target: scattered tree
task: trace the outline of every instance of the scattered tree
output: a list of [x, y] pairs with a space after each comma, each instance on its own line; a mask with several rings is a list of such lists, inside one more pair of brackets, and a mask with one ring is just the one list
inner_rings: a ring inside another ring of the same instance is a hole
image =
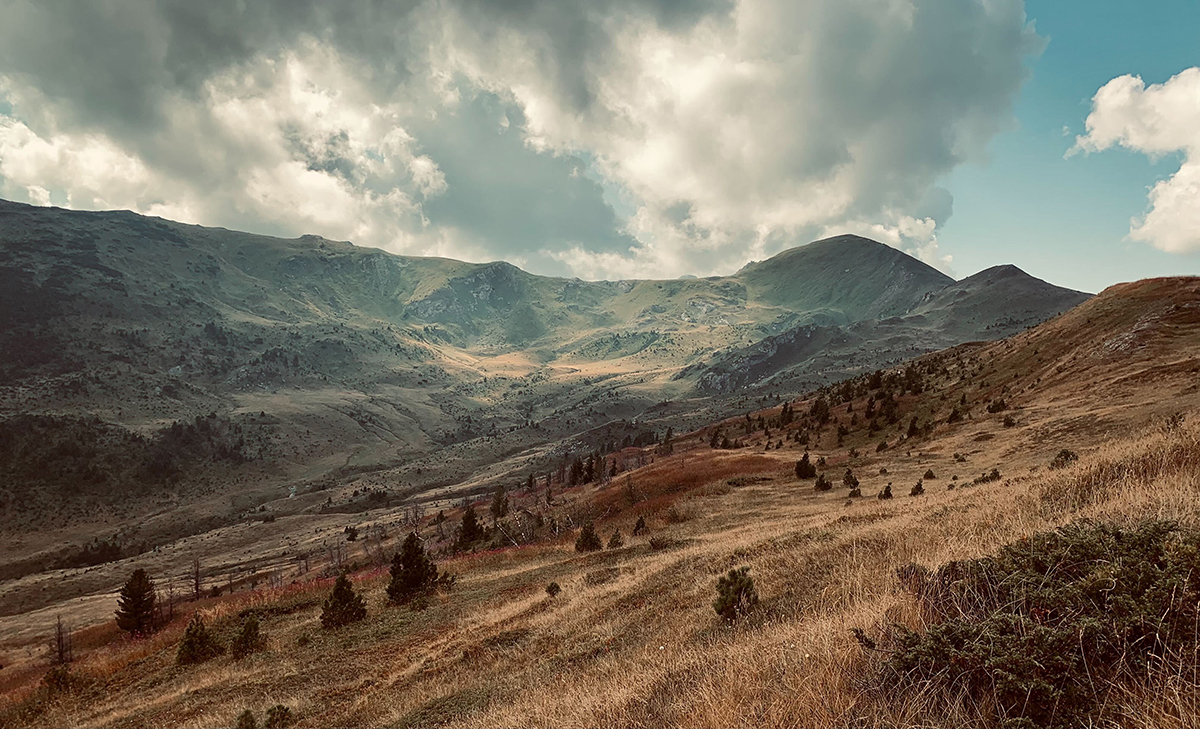
[[194, 612], [186, 628], [178, 648], [175, 661], [179, 665], [189, 665], [201, 663], [211, 659], [223, 653], [223, 648], [208, 629], [199, 613]]
[[509, 510], [509, 501], [504, 488], [503, 484], [497, 484], [490, 507], [493, 524], [506, 516]]
[[879, 493], [876, 497], [880, 500], [884, 500], [893, 498], [892, 487], [891, 481]]
[[833, 488], [832, 482], [827, 479], [824, 473], [820, 473], [817, 477], [814, 487], [816, 491], [821, 492], [828, 491]]
[[322, 625], [328, 629], [334, 629], [364, 619], [367, 613], [365, 601], [361, 596], [355, 593], [347, 575], [343, 572], [337, 579], [332, 592], [324, 603], [321, 618]]
[[399, 552], [394, 556], [390, 570], [391, 579], [386, 591], [390, 602], [397, 604], [406, 604], [413, 603], [430, 594], [441, 586], [448, 586], [454, 580], [447, 572], [440, 573], [436, 565], [428, 555], [415, 532], [411, 532], [406, 538]]
[[486, 535], [483, 527], [479, 523], [473, 505], [468, 505], [463, 515], [458, 538], [455, 547], [456, 551], [468, 548], [472, 545], [484, 539]]
[[250, 613], [244, 622], [241, 630], [231, 646], [231, 654], [234, 659], [241, 659], [253, 653], [264, 649], [266, 642], [260, 631], [260, 627], [258, 619], [254, 613]]
[[649, 531], [643, 515], [639, 515], [638, 519], [632, 531], [633, 536], [639, 536]]
[[718, 594], [713, 603], [713, 609], [720, 616], [728, 621], [732, 621], [747, 613], [758, 603], [759, 599], [753, 580], [749, 575], [750, 569], [747, 565], [739, 568], [731, 569], [726, 575], [719, 578], [716, 589]]
[[152, 632], [154, 628], [156, 597], [154, 586], [144, 569], [138, 568], [132, 574], [121, 590], [116, 613], [116, 620], [119, 628], [135, 636]]
[[910, 496], [914, 497], [922, 495], [926, 492], [925, 491], [922, 480], [919, 479], [917, 483], [914, 485], [910, 491]]
[[50, 644], [50, 657], [52, 665], [64, 665], [73, 661], [73, 644], [71, 632], [59, 615], [56, 619], [54, 636]]
[[809, 453], [805, 452], [800, 460], [796, 462], [795, 469], [795, 474], [798, 480], [805, 480], [817, 477], [817, 471], [815, 466], [811, 463]]
[[931, 467], [924, 473], [923, 478], [925, 480], [935, 480], [936, 478], [935, 473]]
[[617, 528], [613, 533], [608, 543], [607, 548], [610, 549], [614, 549], [621, 548], [624, 544], [620, 531]]
[[602, 549], [602, 543], [599, 537], [596, 533], [592, 522], [588, 521], [583, 526], [575, 544], [575, 548], [577, 552], [583, 552], [596, 551]]

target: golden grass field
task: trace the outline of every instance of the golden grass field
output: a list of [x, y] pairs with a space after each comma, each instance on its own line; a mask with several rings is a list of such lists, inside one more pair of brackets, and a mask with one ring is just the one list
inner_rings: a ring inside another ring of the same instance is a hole
[[[75, 690], [50, 696], [39, 682], [47, 666], [42, 635], [8, 643], [0, 679], [0, 724], [8, 726], [232, 726], [247, 707], [260, 717], [275, 703], [290, 707], [297, 726], [990, 726], [988, 707], [952, 696], [917, 695], [898, 700], [877, 685], [875, 655], [863, 651], [849, 631], [855, 626], [881, 638], [892, 622], [920, 630], [924, 616], [896, 578], [896, 568], [912, 562], [928, 566], [990, 554], [1003, 544], [1083, 518], [1130, 524], [1153, 516], [1200, 527], [1199, 316], [1178, 304], [1199, 301], [1196, 281], [1181, 279], [1171, 298], [1145, 287], [1107, 294], [1039, 328], [994, 345], [971, 345], [942, 354], [926, 392], [903, 398], [904, 417], [940, 415], [967, 393], [970, 418], [898, 444], [894, 426], [878, 436], [856, 431], [838, 448], [829, 430], [810, 449], [827, 458], [835, 489], [821, 494], [791, 472], [803, 448], [789, 440], [783, 449], [763, 451], [759, 441], [739, 450], [711, 450], [703, 431], [680, 437], [674, 452], [628, 474], [638, 498], [631, 504], [623, 475], [607, 485], [588, 484], [558, 495], [552, 510], [562, 521], [586, 504], [609, 515], [596, 524], [603, 541], [620, 528], [625, 547], [580, 555], [573, 549], [575, 530], [531, 544], [440, 560], [459, 580], [422, 612], [386, 605], [387, 568], [369, 565], [352, 576], [370, 611], [366, 620], [334, 631], [321, 629], [319, 609], [333, 579], [323, 578], [182, 604], [173, 623], [149, 639], [131, 643], [108, 619], [76, 632]], [[1104, 725], [1193, 726], [1200, 724], [1197, 683], [1164, 664], [1150, 685], [1118, 687], [1096, 719]], [[175, 649], [189, 613], [198, 609], [227, 644], [248, 609], [260, 615], [269, 649], [238, 662], [226, 655], [192, 668], [175, 666]], [[718, 576], [742, 564], [750, 567], [762, 603], [735, 625], [720, 620], [711, 607]], [[848, 466], [860, 477], [865, 498], [849, 500], [839, 480]], [[1062, 447], [1079, 452], [1078, 462], [1053, 472], [1046, 465]], [[1006, 413], [988, 414], [982, 406], [1002, 392], [1012, 405]], [[1069, 337], [1089, 317], [1109, 316], [1108, 326]], [[925, 496], [908, 497], [908, 489], [931, 468]], [[968, 486], [971, 479], [997, 467], [1000, 481]], [[647, 516], [649, 535], [629, 534], [639, 514]], [[873, 498], [886, 482], [894, 483], [894, 500]], [[528, 506], [537, 495], [512, 495], [514, 507]], [[1190, 413], [1181, 426], [1167, 427], [1169, 414]], [[873, 446], [884, 436], [896, 443], [881, 454]], [[563, 586], [557, 598], [543, 591], [551, 580]], [[847, 422], [845, 403], [833, 415]]]

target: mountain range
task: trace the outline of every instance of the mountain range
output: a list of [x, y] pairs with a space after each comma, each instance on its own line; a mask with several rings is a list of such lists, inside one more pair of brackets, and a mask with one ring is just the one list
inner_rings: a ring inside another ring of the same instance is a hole
[[84, 212], [0, 202], [0, 417], [3, 526], [110, 524], [143, 514], [143, 533], [189, 533], [285, 493], [304, 495], [370, 472], [374, 484], [399, 498], [438, 498], [554, 467], [572, 453], [597, 449], [643, 432], [692, 427], [947, 346], [1012, 335], [1074, 307], [1089, 295], [1051, 285], [1008, 265], [956, 281], [897, 249], [857, 236], [839, 236], [796, 247], [727, 276], [665, 280], [588, 281], [533, 275], [505, 262], [479, 263], [397, 255], [313, 236], [285, 239], [190, 225], [124, 212]]

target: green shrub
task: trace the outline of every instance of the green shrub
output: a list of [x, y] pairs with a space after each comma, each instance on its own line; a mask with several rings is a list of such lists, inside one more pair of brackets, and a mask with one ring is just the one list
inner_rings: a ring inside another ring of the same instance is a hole
[[585, 552], [596, 551], [602, 549], [602, 543], [594, 528], [593, 523], [589, 521], [585, 523], [575, 543], [575, 548], [577, 552]]
[[1078, 455], [1074, 452], [1068, 449], [1062, 449], [1052, 460], [1049, 466], [1052, 470], [1064, 468], [1079, 460]]
[[933, 573], [915, 566], [901, 571], [901, 581], [917, 595], [930, 625], [923, 634], [895, 627], [896, 650], [884, 661], [881, 683], [898, 692], [928, 695], [934, 689], [949, 702], [965, 694], [1002, 724], [1027, 727], [1120, 724], [1119, 718], [1097, 716], [1113, 688], [1144, 686], [1153, 669], [1190, 674], [1200, 646], [1200, 580], [1195, 573], [1200, 557], [1200, 531], [1152, 520], [1130, 530], [1086, 521], [1003, 546], [995, 556], [946, 564]]
[[193, 614], [185, 630], [177, 651], [176, 660], [177, 665], [188, 665], [201, 663], [220, 655], [224, 650], [206, 626], [198, 612]]
[[893, 498], [892, 488], [892, 484], [889, 482], [879, 493], [876, 497], [880, 500], [884, 500]]
[[914, 497], [922, 495], [925, 493], [922, 480], [918, 480], [918, 482], [914, 485], [910, 491], [910, 496]]
[[279, 704], [267, 710], [266, 721], [264, 725], [266, 729], [286, 729], [292, 721], [292, 714], [290, 709], [282, 704]]
[[757, 604], [759, 599], [752, 579], [749, 575], [750, 567], [745, 566], [728, 571], [727, 575], [719, 578], [717, 585], [718, 596], [713, 602], [713, 607], [716, 613], [726, 620], [732, 621], [747, 613]]
[[824, 473], [818, 475], [814, 485], [814, 490], [821, 492], [828, 491], [833, 488], [832, 482], [826, 477]]
[[794, 470], [797, 479], [803, 480], [815, 478], [817, 474], [816, 467], [811, 463], [809, 453], [805, 452], [800, 460], [796, 462]]
[[230, 652], [234, 659], [241, 659], [255, 652], [263, 650], [266, 642], [260, 631], [260, 626], [256, 615], [252, 612], [244, 622], [241, 630], [231, 646]]
[[359, 595], [355, 593], [347, 576], [344, 572], [337, 579], [332, 592], [324, 603], [321, 618], [322, 625], [328, 629], [334, 629], [364, 619], [367, 613], [364, 599]]

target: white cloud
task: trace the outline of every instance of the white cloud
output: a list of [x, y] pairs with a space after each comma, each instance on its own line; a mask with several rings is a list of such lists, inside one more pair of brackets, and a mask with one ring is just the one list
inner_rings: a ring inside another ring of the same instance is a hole
[[1140, 77], [1128, 75], [1115, 78], [1099, 89], [1092, 101], [1092, 110], [1086, 120], [1086, 134], [1079, 136], [1072, 151], [1099, 152], [1117, 145], [1155, 158], [1174, 153], [1182, 153], [1182, 162], [1177, 173], [1153, 185], [1148, 194], [1149, 211], [1142, 217], [1131, 220], [1130, 237], [1150, 244], [1164, 251], [1175, 253], [1200, 251], [1200, 68], [1189, 68], [1164, 83], [1146, 86]]
[[[937, 180], [965, 160], [982, 158], [988, 140], [1011, 123], [1011, 104], [1027, 72], [1022, 62], [1041, 45], [1018, 0], [746, 0], [679, 3], [668, 0], [554, 0], [502, 5], [472, 0], [433, 0], [361, 14], [325, 12], [318, 4], [256, 5], [239, 9], [168, 1], [120, 21], [43, 6], [26, 6], [0, 34], [0, 85], [14, 111], [0, 120], [0, 194], [36, 201], [63, 194], [74, 207], [125, 207], [201, 223], [283, 234], [311, 232], [402, 252], [527, 261], [532, 268], [590, 278], [724, 273], [789, 246], [846, 230], [862, 231], [945, 269], [949, 260], [937, 252], [936, 229], [950, 215], [949, 199], [928, 210]], [[63, 56], [45, 52], [50, 37]]]

